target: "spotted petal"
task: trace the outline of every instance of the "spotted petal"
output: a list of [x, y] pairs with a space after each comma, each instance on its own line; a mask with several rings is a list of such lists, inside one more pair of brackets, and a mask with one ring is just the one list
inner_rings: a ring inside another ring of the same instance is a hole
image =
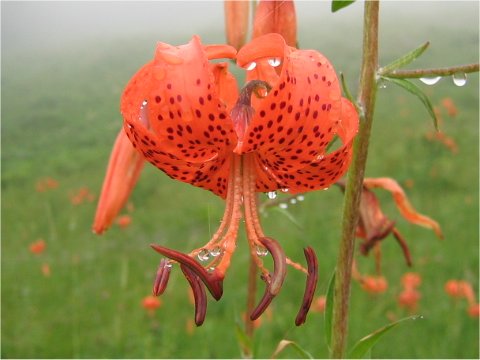
[[[273, 87], [268, 96], [255, 100], [254, 107], [256, 111], [246, 133], [240, 153], [257, 152], [258, 191], [270, 191], [280, 188], [288, 188], [293, 192], [299, 192], [326, 188], [344, 174], [349, 164], [352, 141], [358, 129], [358, 116], [354, 107], [348, 100], [342, 98], [338, 79], [330, 62], [321, 54], [312, 50], [298, 50], [287, 46], [279, 34], [269, 34], [254, 40], [238, 52], [237, 59], [239, 65], [248, 67], [252, 63], [256, 64], [251, 76], [257, 77], [269, 83]], [[343, 147], [328, 155], [326, 148], [337, 134], [343, 142]], [[266, 68], [275, 65], [279, 61], [283, 64], [279, 77]]]
[[[207, 61], [213, 57], [234, 57], [236, 50], [229, 46], [203, 46], [196, 35], [188, 44], [177, 47], [162, 43], [158, 44], [154, 60], [147, 64], [131, 79], [122, 96], [121, 111], [124, 117], [125, 130], [133, 144], [148, 160], [172, 178], [211, 190], [218, 195], [225, 197], [229, 164], [226, 160], [236, 143], [236, 136], [228, 115], [230, 98], [235, 96], [237, 92], [235, 80], [229, 74], [225, 64], [213, 65]], [[221, 94], [230, 94], [223, 98]]]

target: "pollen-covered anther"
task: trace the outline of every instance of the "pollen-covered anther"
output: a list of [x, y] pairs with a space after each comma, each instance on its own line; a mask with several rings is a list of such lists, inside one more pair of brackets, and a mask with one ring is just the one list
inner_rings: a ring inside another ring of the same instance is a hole
[[197, 326], [201, 326], [205, 319], [207, 307], [207, 299], [205, 289], [203, 284], [200, 279], [198, 275], [194, 272], [187, 266], [181, 264], [180, 267], [191, 287], [193, 293], [195, 305], [195, 322]]
[[304, 295], [300, 309], [295, 320], [295, 324], [298, 326], [302, 325], [306, 320], [307, 315], [311, 305], [315, 292], [318, 279], [318, 260], [313, 248], [309, 247], [304, 249], [304, 252], [308, 267], [308, 271], [305, 290]]
[[154, 244], [151, 244], [151, 247], [156, 251], [169, 258], [178, 262], [186, 267], [198, 276], [206, 286], [212, 295], [215, 300], [219, 300], [223, 294], [223, 280], [224, 276], [215, 270], [211, 272], [209, 272], [192, 258], [188, 255], [183, 253]]
[[274, 298], [280, 291], [286, 275], [286, 257], [284, 252], [279, 243], [274, 239], [267, 237], [263, 237], [258, 239], [267, 250], [272, 255], [274, 266], [273, 274], [269, 274], [269, 276], [263, 278], [267, 285], [264, 295], [257, 306], [249, 316], [252, 321], [258, 318], [266, 309]]
[[163, 258], [160, 262], [157, 271], [156, 277], [154, 282], [153, 291], [153, 295], [156, 296], [162, 295], [167, 286], [172, 266], [169, 260]]

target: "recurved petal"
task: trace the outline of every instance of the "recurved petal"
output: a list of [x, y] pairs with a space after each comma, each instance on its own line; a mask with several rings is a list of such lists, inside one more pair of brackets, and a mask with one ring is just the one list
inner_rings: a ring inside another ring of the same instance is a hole
[[223, 64], [223, 74], [216, 74], [208, 60], [214, 56], [232, 56], [236, 50], [227, 46], [214, 46], [204, 47], [196, 35], [187, 45], [174, 46], [163, 43], [158, 44], [154, 60], [146, 65], [131, 79], [122, 96], [121, 110], [124, 117], [125, 130], [131, 141], [144, 157], [171, 177], [190, 184], [208, 189], [221, 196], [225, 197], [225, 191], [217, 185], [226, 182], [229, 164], [226, 160], [236, 143], [236, 135], [229, 117], [228, 110], [229, 99], [220, 97], [230, 93], [222, 88], [231, 89], [235, 82]]
[[400, 186], [394, 179], [388, 178], [364, 178], [364, 185], [368, 188], [383, 188], [391, 193], [398, 208], [403, 217], [411, 223], [432, 229], [439, 238], [443, 238], [443, 234], [441, 230], [440, 226], [437, 222], [430, 218], [417, 212], [411, 204], [402, 188]]
[[93, 227], [93, 231], [98, 234], [104, 233], [112, 223], [116, 216], [127, 201], [130, 194], [138, 179], [144, 164], [144, 159], [134, 148], [122, 128], [116, 138], [116, 140], [110, 158], [95, 216]]
[[[315, 143], [315, 138], [324, 139], [329, 137], [319, 130], [313, 129], [309, 136], [305, 134], [298, 138], [294, 139], [291, 146], [276, 152], [259, 152], [257, 158], [257, 170], [260, 174], [257, 181], [257, 190], [263, 192], [273, 191], [280, 188], [289, 189], [290, 193], [304, 192], [326, 188], [341, 178], [346, 172], [351, 161], [353, 140], [358, 130], [358, 115], [353, 105], [346, 99], [342, 97], [341, 102], [342, 116], [336, 123], [335, 131], [342, 143], [341, 147], [330, 153], [321, 153], [308, 146], [313, 146], [311, 142]], [[309, 157], [302, 157], [306, 151]], [[295, 142], [296, 146], [292, 147]]]

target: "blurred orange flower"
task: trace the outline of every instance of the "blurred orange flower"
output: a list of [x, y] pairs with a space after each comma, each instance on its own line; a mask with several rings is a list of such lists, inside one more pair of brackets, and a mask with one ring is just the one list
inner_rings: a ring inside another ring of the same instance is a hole
[[150, 295], [143, 298], [142, 303], [143, 308], [147, 310], [150, 315], [153, 315], [157, 309], [162, 305], [161, 301], [159, 298], [152, 295]]
[[89, 202], [93, 202], [95, 199], [95, 195], [92, 193], [90, 191], [87, 187], [82, 187], [70, 196], [70, 200], [73, 205], [77, 205], [81, 204], [86, 201]]
[[116, 223], [119, 227], [123, 229], [126, 228], [131, 224], [132, 220], [131, 216], [129, 215], [121, 215], [116, 219]]
[[321, 313], [325, 311], [326, 303], [326, 296], [322, 295], [322, 296], [317, 297], [313, 302], [311, 307], [312, 311]]
[[46, 244], [44, 240], [42, 239], [38, 239], [37, 241], [30, 244], [29, 247], [30, 252], [37, 255], [43, 253], [46, 248]]
[[374, 294], [384, 293], [387, 289], [388, 287], [388, 283], [386, 279], [382, 276], [372, 276], [366, 275], [368, 276], [363, 276], [360, 280], [361, 285], [363, 289], [367, 292]]
[[468, 312], [471, 317], [478, 318], [480, 315], [480, 304], [476, 303], [478, 304], [474, 304], [469, 307]]
[[44, 192], [48, 190], [57, 188], [59, 184], [58, 181], [50, 177], [46, 177], [37, 181], [36, 186], [36, 191], [39, 192]]
[[462, 280], [448, 280], [445, 284], [444, 288], [446, 293], [453, 298], [461, 299], [466, 298], [470, 305], [475, 305], [475, 295], [471, 284], [466, 281]]
[[49, 277], [51, 275], [51, 271], [50, 267], [48, 263], [43, 263], [41, 269], [42, 273], [45, 277]]
[[449, 116], [452, 117], [456, 117], [458, 113], [458, 110], [455, 104], [451, 98], [447, 97], [442, 99], [441, 103], [446, 110]]
[[402, 307], [409, 309], [407, 310], [413, 311], [417, 309], [418, 303], [421, 297], [420, 293], [416, 290], [412, 288], [405, 288], [400, 294], [398, 297], [398, 301], [401, 308]]
[[417, 273], [412, 272], [408, 272], [403, 275], [401, 280], [402, 284], [405, 289], [414, 289], [418, 287], [421, 283], [421, 276]]

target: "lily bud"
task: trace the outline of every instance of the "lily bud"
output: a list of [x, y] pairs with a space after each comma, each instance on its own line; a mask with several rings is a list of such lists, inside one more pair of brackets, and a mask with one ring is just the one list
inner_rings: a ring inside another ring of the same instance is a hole
[[273, 0], [275, 1], [260, 0], [255, 12], [255, 15], [253, 29], [253, 38], [255, 38], [270, 33], [277, 33], [283, 36], [288, 46], [296, 47], [297, 43], [297, 30], [295, 6], [292, 0], [281, 1]]
[[225, 20], [227, 43], [232, 46], [239, 50], [245, 43], [248, 27], [249, 11], [250, 1], [228, 1], [228, 0], [224, 2]]
[[136, 183], [145, 162], [144, 158], [135, 149], [122, 128], [119, 133], [116, 139], [110, 158], [95, 216], [93, 227], [93, 231], [98, 234], [104, 233], [112, 223], [116, 216], [125, 204], [132, 190]]

